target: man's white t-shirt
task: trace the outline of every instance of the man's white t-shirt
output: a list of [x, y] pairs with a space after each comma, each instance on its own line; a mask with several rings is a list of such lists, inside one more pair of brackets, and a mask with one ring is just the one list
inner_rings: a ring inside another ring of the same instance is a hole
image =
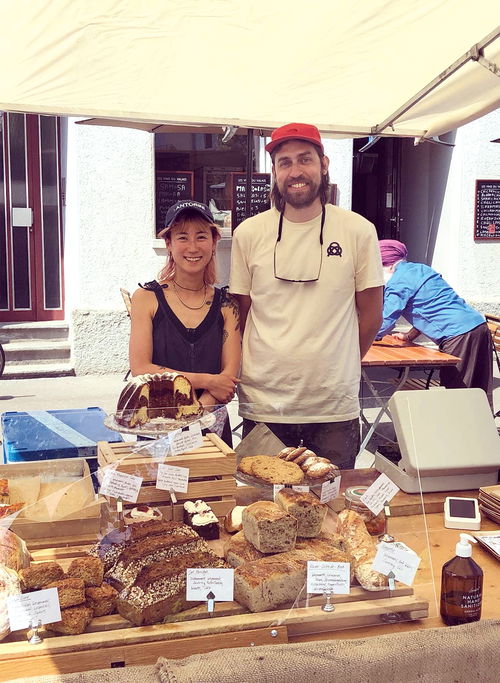
[[[322, 247], [319, 240], [321, 215], [305, 223], [294, 223], [284, 219], [277, 271], [284, 270], [289, 278], [295, 272], [315, 277], [320, 269], [318, 281], [312, 282], [288, 282], [275, 278], [274, 255], [280, 215], [274, 208], [246, 220], [237, 227], [233, 236], [230, 293], [251, 296], [251, 304], [243, 337], [242, 371], [239, 389], [240, 415], [257, 421], [287, 423], [331, 422], [355, 419], [359, 414], [360, 355], [358, 323], [354, 293], [384, 284], [376, 230], [373, 225], [358, 214], [327, 204]], [[316, 264], [312, 269], [303, 267], [304, 262]]]

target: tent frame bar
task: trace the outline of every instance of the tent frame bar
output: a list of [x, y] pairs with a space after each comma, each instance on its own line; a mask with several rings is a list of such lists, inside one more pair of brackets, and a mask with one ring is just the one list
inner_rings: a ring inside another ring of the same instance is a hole
[[473, 45], [471, 49], [452, 64], [397, 110], [381, 123], [372, 127], [371, 133], [373, 136], [380, 135], [382, 131], [390, 127], [394, 129], [393, 125], [395, 121], [408, 111], [442, 83], [456, 72], [469, 61], [476, 61], [489, 70], [495, 75], [499, 75], [499, 67], [484, 57], [483, 50], [500, 36], [500, 27], [497, 27], [481, 41]]

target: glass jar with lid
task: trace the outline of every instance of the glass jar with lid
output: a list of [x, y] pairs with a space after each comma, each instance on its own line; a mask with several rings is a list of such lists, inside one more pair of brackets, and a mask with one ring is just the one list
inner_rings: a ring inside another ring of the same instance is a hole
[[345, 494], [345, 507], [358, 513], [363, 519], [366, 525], [368, 532], [373, 535], [380, 535], [385, 533], [386, 529], [386, 516], [383, 508], [377, 516], [361, 501], [361, 497], [367, 490], [368, 486], [354, 486], [346, 489]]

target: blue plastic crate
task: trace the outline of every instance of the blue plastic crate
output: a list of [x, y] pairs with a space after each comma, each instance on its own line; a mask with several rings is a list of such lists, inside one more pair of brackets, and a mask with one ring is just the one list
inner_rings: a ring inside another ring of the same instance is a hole
[[110, 430], [102, 423], [107, 415], [100, 407], [91, 407], [84, 409], [14, 412], [6, 412], [2, 414], [1, 421], [3, 436], [3, 457], [6, 464], [15, 462], [34, 461], [49, 459], [80, 457], [87, 458], [91, 472], [97, 468], [97, 441], [105, 441], [113, 443], [124, 441], [119, 433]]

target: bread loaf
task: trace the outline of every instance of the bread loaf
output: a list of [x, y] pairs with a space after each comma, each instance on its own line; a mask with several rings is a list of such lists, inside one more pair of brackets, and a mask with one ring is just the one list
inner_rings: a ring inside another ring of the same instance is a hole
[[99, 558], [88, 556], [87, 557], [77, 558], [72, 561], [66, 573], [67, 578], [79, 578], [84, 581], [85, 587], [95, 586], [99, 586], [103, 583], [104, 567], [102, 562]]
[[142, 569], [132, 585], [123, 590], [119, 595], [117, 601], [117, 609], [120, 614], [137, 626], [158, 623], [166, 616], [192, 607], [200, 603], [186, 600], [186, 569], [191, 568], [224, 568], [228, 566], [208, 548], [204, 551], [188, 553], [171, 560], [156, 562]]
[[268, 501], [258, 501], [246, 507], [242, 515], [242, 524], [245, 537], [262, 553], [273, 553], [290, 551], [294, 547], [297, 534], [297, 522], [296, 518], [288, 514], [276, 503]]
[[93, 617], [93, 612], [91, 608], [84, 605], [66, 608], [61, 610], [61, 621], [45, 624], [46, 629], [65, 635], [78, 635], [84, 632], [87, 627], [90, 623]]
[[244, 563], [265, 557], [265, 555], [254, 547], [245, 537], [243, 531], [239, 531], [224, 544], [224, 556], [229, 565], [233, 567], [237, 567]]
[[73, 578], [66, 578], [51, 582], [45, 585], [43, 589], [57, 588], [59, 603], [61, 608], [66, 608], [79, 605], [85, 602], [85, 587], [83, 579]]
[[344, 540], [344, 544], [347, 552], [352, 556], [354, 564], [354, 573], [357, 580], [364, 589], [371, 591], [376, 591], [385, 590], [388, 585], [388, 580], [386, 576], [372, 569], [372, 565], [376, 554], [376, 550], [374, 542], [366, 528], [365, 522], [359, 514], [352, 510], [343, 509], [338, 516], [338, 530]]
[[19, 574], [22, 592], [26, 592], [40, 590], [49, 583], [62, 579], [64, 576], [64, 571], [58, 563], [50, 561], [48, 562], [41, 562], [19, 570]]
[[342, 551], [332, 547], [323, 550], [319, 558], [317, 553], [311, 550], [295, 550], [288, 552], [269, 556], [243, 564], [235, 569], [234, 597], [236, 601], [243, 605], [253, 612], [259, 612], [269, 610], [305, 597], [307, 568], [307, 561], [318, 560], [336, 562], [348, 562], [350, 558]]
[[10, 633], [10, 624], [7, 606], [7, 598], [13, 596], [20, 594], [21, 590], [18, 575], [15, 570], [1, 564], [0, 565], [0, 640]]
[[107, 583], [104, 583], [100, 586], [92, 586], [85, 589], [86, 606], [92, 608], [94, 617], [98, 617], [108, 615], [116, 612], [116, 600], [119, 593]]
[[310, 493], [305, 493], [286, 488], [280, 490], [276, 496], [276, 502], [283, 510], [297, 519], [297, 535], [303, 537], [315, 537], [319, 535], [327, 512], [327, 506], [321, 503], [316, 496]]

